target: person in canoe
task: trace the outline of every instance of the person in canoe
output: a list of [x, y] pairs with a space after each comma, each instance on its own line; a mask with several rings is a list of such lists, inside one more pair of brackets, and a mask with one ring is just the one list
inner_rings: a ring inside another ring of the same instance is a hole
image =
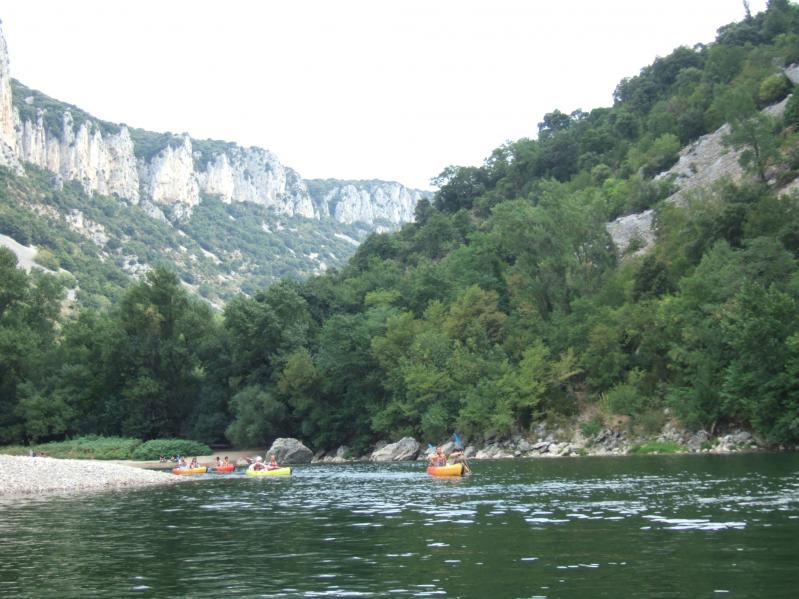
[[276, 456], [272, 453], [271, 458], [269, 464], [267, 465], [267, 469], [270, 470], [275, 470], [281, 468], [276, 460]]
[[249, 470], [259, 471], [267, 469], [267, 465], [263, 463], [263, 459], [261, 456], [257, 456], [252, 464], [248, 467], [248, 471]]
[[438, 446], [435, 451], [429, 458], [429, 465], [437, 467], [441, 466], [445, 466], [447, 463], [447, 457], [443, 450], [442, 446]]
[[463, 460], [464, 453], [462, 449], [458, 449], [456, 448], [453, 452], [449, 454], [448, 459], [449, 463], [456, 464], [462, 462]]
[[222, 459], [218, 456], [217, 455], [215, 459], [216, 461], [216, 466], [217, 468], [223, 466], [223, 464]]
[[199, 464], [196, 455], [191, 461], [189, 467], [191, 469], [198, 468], [199, 466]]
[[228, 466], [230, 465], [230, 461], [228, 456], [225, 456], [223, 462], [223, 466]]

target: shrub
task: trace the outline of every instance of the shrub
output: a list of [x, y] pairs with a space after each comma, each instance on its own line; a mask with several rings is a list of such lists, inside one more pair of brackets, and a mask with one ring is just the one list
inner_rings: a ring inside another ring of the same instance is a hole
[[596, 436], [602, 430], [603, 420], [601, 416], [594, 416], [592, 419], [582, 422], [580, 426], [581, 433], [586, 439], [590, 439]]
[[791, 90], [791, 85], [790, 80], [781, 73], [766, 78], [762, 82], [759, 89], [758, 98], [760, 102], [763, 106], [778, 102], [784, 98]]
[[157, 459], [161, 456], [170, 456], [177, 455], [190, 456], [207, 455], [213, 452], [207, 445], [195, 441], [179, 439], [154, 439], [141, 444], [133, 452], [131, 458], [138, 460], [152, 460]]
[[14, 445], [16, 446], [5, 446], [0, 449], [0, 454], [6, 455], [19, 456], [25, 456], [29, 455], [30, 451], [29, 447]]
[[676, 442], [670, 441], [651, 441], [636, 446], [630, 449], [629, 453], [634, 454], [647, 454], [678, 453], [683, 452], [686, 450], [684, 446]]
[[635, 386], [623, 383], [615, 385], [607, 394], [608, 402], [612, 413], [633, 416], [637, 414], [644, 408], [645, 400], [639, 393]]
[[668, 420], [668, 416], [660, 409], [653, 409], [651, 410], [647, 410], [639, 414], [635, 418], [635, 424], [646, 434], [655, 434], [661, 430]]
[[797, 87], [795, 87], [792, 95], [786, 104], [784, 115], [785, 126], [799, 125], [799, 93], [797, 93]]
[[38, 264], [50, 270], [56, 271], [61, 267], [58, 258], [49, 249], [40, 248], [35, 256], [34, 261]]
[[103, 460], [120, 459], [130, 459], [132, 452], [142, 443], [138, 439], [118, 437], [103, 437], [95, 435], [90, 435], [60, 442], [52, 442], [34, 447], [37, 453], [45, 453], [51, 457], [77, 459], [99, 459]]

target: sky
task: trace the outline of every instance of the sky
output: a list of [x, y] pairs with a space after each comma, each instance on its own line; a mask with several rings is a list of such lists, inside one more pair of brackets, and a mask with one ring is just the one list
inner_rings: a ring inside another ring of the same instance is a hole
[[[435, 189], [429, 181], [449, 165], [477, 165], [506, 141], [535, 136], [543, 115], [556, 109], [566, 112], [611, 106], [613, 89], [622, 78], [636, 75], [642, 67], [679, 46], [712, 42], [719, 26], [744, 18], [743, 0], [227, 0], [135, 0], [3, 0], [0, 9], [13, 78], [50, 96], [75, 105], [101, 119], [159, 132], [188, 133], [196, 139], [212, 138], [267, 148], [304, 178], [385, 179], [422, 189]], [[765, 8], [766, 0], [748, 1], [753, 14]]]

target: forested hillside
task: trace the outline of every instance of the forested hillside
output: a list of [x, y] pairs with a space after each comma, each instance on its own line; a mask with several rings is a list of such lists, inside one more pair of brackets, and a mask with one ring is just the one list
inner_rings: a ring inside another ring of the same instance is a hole
[[[0, 252], [0, 443], [39, 440], [83, 433], [121, 434], [146, 438], [179, 434], [211, 443], [226, 438], [238, 444], [262, 444], [276, 436], [298, 436], [317, 449], [347, 444], [358, 449], [407, 434], [432, 443], [456, 431], [471, 438], [501, 437], [526, 430], [542, 419], [565, 422], [592, 405], [599, 419], [618, 414], [635, 430], [655, 433], [670, 419], [712, 432], [732, 425], [749, 427], [769, 443], [799, 442], [799, 195], [785, 192], [799, 173], [799, 94], [791, 95], [782, 118], [768, 117], [759, 110], [784, 99], [795, 90], [783, 70], [799, 60], [799, 6], [772, 0], [766, 12], [720, 28], [715, 44], [675, 50], [617, 85], [613, 107], [548, 113], [541, 119], [536, 139], [521, 139], [494, 150], [482, 167], [450, 167], [440, 175], [435, 199], [418, 203], [415, 221], [394, 234], [370, 235], [343, 269], [301, 282], [286, 281], [249, 297], [234, 297], [219, 316], [186, 292], [168, 269], [157, 269], [125, 292], [118, 306], [63, 316], [56, 280], [15, 270], [11, 255]], [[722, 181], [678, 204], [661, 202], [673, 189], [670, 180], [653, 177], [673, 164], [681, 147], [727, 122], [731, 127], [726, 143], [739, 151], [748, 176], [739, 182]], [[651, 207], [655, 208], [656, 246], [645, 256], [619, 256], [605, 228], [608, 220]]]

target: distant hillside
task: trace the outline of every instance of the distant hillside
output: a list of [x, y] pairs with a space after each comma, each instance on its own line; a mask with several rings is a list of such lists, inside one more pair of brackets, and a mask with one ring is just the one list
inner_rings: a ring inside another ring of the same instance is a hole
[[362, 183], [327, 181], [327, 192], [311, 196], [305, 181], [268, 150], [215, 140], [196, 140], [185, 134], [157, 133], [96, 119], [80, 108], [52, 98], [11, 78], [5, 41], [0, 32], [0, 167], [4, 167], [0, 192], [0, 233], [41, 248], [38, 260], [71, 272], [77, 281], [79, 301], [93, 303], [101, 296], [112, 299], [132, 278], [137, 278], [158, 263], [168, 263], [178, 272], [183, 283], [218, 306], [238, 292], [252, 293], [282, 278], [302, 278], [341, 266], [370, 232], [392, 230], [413, 219], [415, 204], [424, 194], [392, 182], [373, 181]]

